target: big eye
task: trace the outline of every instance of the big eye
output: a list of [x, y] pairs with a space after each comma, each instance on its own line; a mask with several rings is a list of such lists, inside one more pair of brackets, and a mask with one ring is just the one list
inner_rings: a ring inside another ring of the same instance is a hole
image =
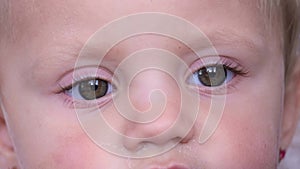
[[89, 79], [80, 81], [76, 83], [73, 87], [66, 91], [67, 94], [75, 99], [94, 100], [98, 99], [106, 95], [110, 92], [111, 92], [111, 84], [108, 82], [104, 80], [97, 78], [93, 79]]
[[223, 85], [225, 82], [229, 82], [234, 77], [234, 73], [227, 68], [223, 65], [215, 65], [211, 66], [208, 66], [201, 68], [194, 73], [193, 76], [193, 83], [204, 86], [209, 87], [215, 87]]

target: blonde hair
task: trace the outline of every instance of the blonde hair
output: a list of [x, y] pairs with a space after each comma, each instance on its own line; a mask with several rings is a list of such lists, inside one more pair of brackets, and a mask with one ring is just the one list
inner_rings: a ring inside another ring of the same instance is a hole
[[258, 6], [262, 11], [262, 13], [266, 15], [268, 19], [268, 23], [266, 25], [269, 30], [273, 26], [280, 26], [279, 30], [281, 31], [282, 39], [281, 46], [283, 50], [283, 54], [285, 63], [285, 80], [287, 83], [290, 79], [295, 68], [296, 63], [298, 60], [299, 54], [297, 53], [299, 49], [299, 16], [300, 16], [299, 12], [299, 8], [300, 0], [259, 0]]
[[289, 79], [295, 67], [295, 65], [299, 58], [299, 39], [300, 41], [299, 32], [299, 15], [299, 0], [281, 0], [280, 3], [281, 11], [282, 15], [282, 27], [284, 37], [283, 41], [284, 41], [283, 50], [285, 58], [286, 72], [286, 80], [290, 80]]

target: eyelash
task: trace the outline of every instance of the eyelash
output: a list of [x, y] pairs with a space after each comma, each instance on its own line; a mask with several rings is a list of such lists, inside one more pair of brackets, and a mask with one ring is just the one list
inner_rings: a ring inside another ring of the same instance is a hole
[[229, 58], [225, 56], [218, 56], [220, 57], [216, 57], [212, 60], [218, 60], [213, 62], [215, 63], [209, 64], [204, 64], [205, 62], [209, 62], [210, 59], [206, 59], [206, 56], [205, 58], [199, 59], [196, 61], [190, 66], [192, 70], [192, 72], [194, 72], [204, 67], [206, 67], [218, 65], [223, 65], [229, 70], [237, 74], [237, 75], [246, 76], [248, 75], [249, 71], [242, 66], [235, 60]]
[[[242, 66], [234, 59], [232, 59], [226, 56], [219, 56], [215, 58], [218, 61], [213, 61], [213, 63], [208, 64], [204, 64], [206, 60], [206, 57], [200, 59], [196, 61], [190, 66], [193, 74], [200, 70], [201, 69], [206, 67], [222, 65], [226, 70], [230, 71], [234, 74], [232, 80], [229, 82], [216, 87], [197, 86], [193, 85], [191, 87], [199, 92], [200, 94], [208, 96], [211, 94], [216, 94], [216, 95], [220, 94], [224, 94], [232, 92], [233, 89], [236, 89], [237, 84], [241, 78], [242, 77], [248, 77], [249, 75], [249, 70]], [[210, 61], [209, 57], [207, 60]], [[223, 92], [226, 91], [226, 93]]]
[[[74, 108], [75, 104], [76, 106], [76, 108], [80, 108], [95, 107], [95, 106], [99, 108], [103, 106], [110, 101], [112, 91], [108, 93], [108, 92], [102, 97], [97, 99], [91, 100], [80, 99], [76, 99], [71, 96], [70, 96], [66, 93], [73, 88], [75, 88], [81, 82], [93, 79], [97, 79], [105, 81], [110, 84], [110, 82], [103, 79], [99, 77], [92, 77], [88, 78], [82, 78], [82, 80], [75, 81], [75, 83], [66, 87], [61, 86], [60, 93], [62, 93], [63, 94], [65, 99], [64, 102], [68, 107]], [[113, 88], [111, 84], [110, 90], [114, 90], [111, 88]], [[71, 91], [70, 93], [72, 93]]]
[[[70, 73], [68, 76], [70, 77], [68, 81], [62, 81], [59, 85], [59, 90], [57, 93], [62, 95], [64, 99], [64, 104], [68, 107], [73, 108], [76, 104], [76, 108], [96, 107], [94, 106], [101, 107], [110, 101], [112, 96], [111, 94], [115, 87], [115, 86], [112, 85], [111, 80], [111, 72], [107, 70], [104, 68], [95, 67], [93, 68], [81, 68], [77, 70], [76, 69], [74, 73]], [[106, 94], [102, 97], [94, 100], [76, 99], [71, 96], [70, 96], [66, 93], [73, 88], [77, 86], [82, 82], [90, 80], [93, 80], [96, 79], [102, 80], [106, 82], [110, 85], [110, 90], [111, 90], [110, 94]], [[80, 71], [81, 69], [86, 70], [84, 71]], [[97, 69], [97, 71], [94, 70]]]
[[[60, 85], [60, 91], [58, 92], [63, 94], [65, 98], [65, 102], [68, 106], [73, 107], [75, 103], [77, 107], [93, 107], [96, 105], [97, 107], [101, 107], [110, 101], [112, 96], [113, 90], [115, 90], [115, 88], [111, 82], [107, 77], [102, 77], [98, 75], [88, 75], [83, 73], [73, 77], [72, 80], [73, 83], [65, 86]], [[225, 88], [228, 88], [229, 93], [232, 88], [235, 88], [237, 82], [238, 82], [239, 78], [236, 78], [237, 76], [242, 77], [247, 77], [249, 73], [248, 70], [243, 67], [239, 64], [237, 62], [225, 57], [219, 57], [218, 60], [211, 64], [204, 65], [202, 61], [199, 58], [199, 61], [196, 61], [192, 64], [191, 69], [193, 74], [192, 75], [198, 71], [203, 68], [212, 66], [223, 65], [226, 70], [231, 71], [234, 75], [232, 79], [228, 84], [223, 85], [215, 87], [199, 86], [193, 86], [193, 88], [197, 90], [200, 94], [207, 95], [211, 94], [213, 91], [213, 94], [224, 94], [223, 92]], [[111, 93], [107, 94], [107, 92], [104, 96], [97, 99], [91, 100], [86, 100], [84, 99], [80, 100], [72, 98], [72, 96], [67, 95], [66, 92], [70, 90], [82, 82], [92, 79], [97, 79], [105, 81], [110, 85], [111, 85]], [[230, 82], [234, 80], [236, 81], [234, 82]]]
[[225, 61], [223, 62], [221, 59], [219, 62], [213, 65], [203, 66], [206, 67], [220, 65], [224, 65], [224, 69], [225, 68], [230, 71], [232, 71], [235, 75], [235, 76], [237, 75], [245, 77], [247, 77], [248, 73], [248, 70], [245, 69], [241, 66], [237, 64], [231, 63], [233, 62]]

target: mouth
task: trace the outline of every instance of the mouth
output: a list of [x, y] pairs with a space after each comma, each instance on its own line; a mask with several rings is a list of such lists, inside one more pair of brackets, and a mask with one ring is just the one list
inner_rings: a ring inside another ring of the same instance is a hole
[[164, 167], [152, 167], [148, 169], [191, 169], [189, 167], [182, 165], [170, 165], [172, 166]]

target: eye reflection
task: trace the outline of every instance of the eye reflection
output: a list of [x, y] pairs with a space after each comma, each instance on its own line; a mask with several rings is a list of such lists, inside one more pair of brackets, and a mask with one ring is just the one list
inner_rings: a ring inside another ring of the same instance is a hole
[[233, 78], [237, 75], [242, 75], [242, 72], [238, 70], [235, 68], [230, 67], [225, 64], [216, 64], [214, 65], [201, 67], [190, 76], [189, 80], [188, 80], [190, 84], [193, 84], [199, 87], [203, 86], [212, 88], [213, 87], [218, 87], [223, 85], [232, 81]]
[[198, 79], [204, 86], [213, 87], [222, 85], [225, 81], [227, 77], [227, 71], [224, 65], [215, 65], [217, 66], [212, 66], [204, 67], [200, 69], [196, 72], [198, 76]]

